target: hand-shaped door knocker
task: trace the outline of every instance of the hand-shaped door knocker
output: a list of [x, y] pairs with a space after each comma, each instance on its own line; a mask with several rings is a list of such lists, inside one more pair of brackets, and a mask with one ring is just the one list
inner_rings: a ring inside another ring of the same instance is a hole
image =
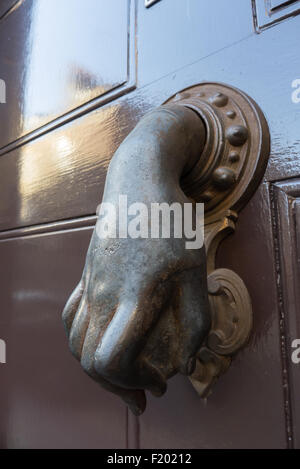
[[[107, 175], [102, 205], [116, 208], [109, 216], [99, 216], [89, 247], [82, 278], [65, 306], [63, 319], [71, 351], [88, 374], [104, 388], [120, 396], [137, 416], [146, 408], [145, 389], [157, 396], [164, 394], [167, 388], [167, 380], [178, 372], [188, 376], [201, 396], [207, 396], [218, 376], [228, 368], [232, 356], [247, 342], [252, 326], [252, 310], [249, 296], [243, 281], [233, 272], [227, 269], [215, 269], [215, 254], [220, 241], [234, 229], [237, 214], [255, 190], [264, 172], [269, 152], [269, 132], [263, 114], [253, 100], [237, 89], [219, 83], [203, 83], [182, 91], [160, 107], [146, 114], [119, 147], [111, 161]], [[127, 207], [145, 207], [148, 214], [152, 205], [170, 207], [169, 236], [131, 236], [112, 229], [124, 216], [124, 211], [120, 209], [120, 196], [126, 201]], [[180, 237], [176, 231], [175, 208], [192, 205], [193, 227], [197, 221], [195, 206], [202, 202], [205, 208], [204, 227], [204, 244], [188, 249], [189, 236], [182, 230]]]

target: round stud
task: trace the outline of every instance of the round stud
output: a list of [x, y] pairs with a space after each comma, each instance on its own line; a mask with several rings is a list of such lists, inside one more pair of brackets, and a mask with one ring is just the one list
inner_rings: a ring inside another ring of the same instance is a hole
[[217, 187], [220, 189], [225, 190], [229, 188], [234, 184], [236, 180], [236, 176], [234, 171], [232, 169], [225, 167], [218, 167], [213, 173], [212, 178], [215, 185]]
[[209, 101], [213, 104], [218, 107], [225, 107], [228, 102], [228, 97], [222, 93], [217, 93], [211, 97]]
[[226, 137], [230, 144], [234, 146], [242, 146], [247, 140], [248, 136], [248, 132], [247, 128], [241, 125], [236, 125], [229, 127], [226, 131]]
[[201, 196], [201, 201], [204, 202], [208, 202], [213, 199], [213, 194], [209, 191], [205, 191]]
[[239, 153], [237, 151], [234, 151], [230, 152], [228, 157], [230, 162], [234, 163], [238, 161], [239, 161], [240, 157]]
[[231, 118], [229, 119], [234, 119], [236, 116], [236, 112], [231, 110], [226, 113], [227, 117]]

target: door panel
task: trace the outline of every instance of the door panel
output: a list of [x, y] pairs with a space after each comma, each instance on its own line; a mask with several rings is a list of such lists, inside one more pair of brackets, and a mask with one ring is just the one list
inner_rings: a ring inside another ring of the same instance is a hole
[[296, 446], [300, 448], [300, 404], [299, 400], [300, 386], [300, 379], [299, 366], [292, 362], [290, 358], [293, 350], [292, 345], [293, 341], [300, 339], [300, 295], [299, 291], [300, 273], [300, 239], [299, 235], [300, 231], [300, 179], [293, 179], [276, 183], [272, 186], [274, 203], [273, 207], [274, 217], [274, 235], [276, 240], [278, 252], [277, 263], [277, 269], [279, 277], [279, 293], [281, 298], [280, 307], [280, 312], [283, 324], [283, 332], [287, 351], [287, 355], [283, 363], [286, 371], [285, 383], [287, 389], [288, 397], [291, 401], [292, 420], [293, 432]]
[[[11, 106], [0, 108], [0, 117], [2, 122], [7, 122], [7, 127], [1, 128], [0, 143], [1, 147], [46, 124], [121, 85], [129, 80], [129, 53], [130, 1], [124, 0], [85, 0], [57, 0], [36, 2], [32, 0], [24, 0], [17, 9], [0, 23], [0, 66], [2, 78], [7, 82], [7, 98]], [[10, 31], [14, 31], [11, 45]], [[109, 54], [107, 49], [109, 43]]]
[[109, 394], [82, 372], [80, 368], [69, 352], [65, 335], [61, 322], [61, 312], [68, 295], [80, 277], [83, 266], [84, 256], [91, 234], [91, 227], [80, 227], [80, 222], [75, 230], [69, 230], [67, 225], [59, 225], [48, 227], [48, 233], [32, 235], [23, 230], [20, 237], [0, 240], [1, 267], [0, 267], [2, 312], [0, 322], [1, 338], [5, 340], [7, 348], [7, 363], [1, 366], [0, 411], [0, 447], [5, 448], [124, 448], [126, 444], [126, 409], [119, 399]]
[[300, 5], [299, 0], [254, 0], [253, 5], [254, 19], [254, 23], [257, 31], [259, 32], [267, 28], [271, 27], [280, 22], [288, 18], [296, 15], [300, 13]]
[[[254, 33], [246, 39], [206, 58], [177, 71], [175, 80], [170, 74], [145, 87], [139, 88], [100, 109], [72, 121], [4, 155], [0, 160], [0, 173], [4, 175], [0, 189], [1, 213], [0, 228], [5, 229], [95, 213], [102, 194], [106, 168], [115, 150], [145, 112], [161, 103], [177, 91], [201, 80], [227, 82], [242, 89], [260, 103], [268, 120], [272, 137], [272, 149], [266, 175], [268, 181], [297, 176], [300, 172], [300, 141], [298, 137], [298, 121], [300, 117], [300, 106], [293, 103], [291, 97], [294, 90], [291, 85], [300, 68], [300, 59], [295, 46], [295, 38], [299, 33], [299, 18], [298, 17], [265, 31], [259, 36]], [[282, 73], [276, 73], [280, 62]], [[56, 194], [59, 194], [59, 204], [55, 202]]]
[[[253, 33], [251, 3], [237, 0], [231, 0], [229, 9], [226, 2], [215, 0], [203, 3], [196, 0], [162, 0], [149, 9], [143, 8], [143, 0], [139, 1], [138, 18], [139, 31], [138, 38], [139, 62], [139, 82], [142, 86], [158, 79], [167, 74], [174, 72], [173, 81], [176, 77], [176, 71], [213, 53], [234, 43], [246, 38]], [[224, 34], [219, 34], [219, 23], [222, 19], [222, 28], [224, 28]], [[199, 81], [204, 79], [199, 77]]]

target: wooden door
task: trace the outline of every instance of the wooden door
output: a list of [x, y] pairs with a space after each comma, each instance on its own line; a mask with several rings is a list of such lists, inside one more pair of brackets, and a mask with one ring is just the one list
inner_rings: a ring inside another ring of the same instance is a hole
[[[298, 134], [300, 112], [299, 1], [231, 0], [161, 0], [146, 7], [145, 0], [5, 0], [0, 6], [0, 78], [5, 84], [5, 96], [0, 105], [0, 263], [1, 298], [0, 339], [6, 343], [6, 364], [0, 364], [0, 447], [7, 448], [270, 448], [300, 447], [300, 366], [292, 361], [292, 342], [300, 337], [299, 303], [300, 141]], [[146, 412], [138, 419], [132, 416], [118, 398], [104, 391], [84, 374], [69, 352], [61, 321], [61, 312], [65, 302], [80, 276], [95, 219], [96, 207], [101, 200], [107, 167], [114, 151], [146, 111], [159, 105], [176, 92], [203, 81], [225, 82], [243, 90], [260, 105], [266, 116], [271, 132], [271, 153], [265, 177], [255, 195], [241, 213], [235, 235], [223, 243], [218, 254], [218, 265], [234, 269], [243, 279], [251, 295], [254, 313], [254, 330], [248, 345], [234, 361], [230, 369], [218, 382], [207, 402], [200, 399], [186, 377], [178, 376], [170, 380], [168, 391], [161, 399], [150, 397]]]

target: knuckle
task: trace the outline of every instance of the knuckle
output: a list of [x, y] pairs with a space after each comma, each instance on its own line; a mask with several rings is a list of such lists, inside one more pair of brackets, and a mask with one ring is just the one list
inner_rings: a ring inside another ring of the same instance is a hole
[[[108, 353], [104, 353], [101, 349], [95, 352], [94, 366], [97, 373], [107, 378], [114, 378], [115, 374], [116, 374], [117, 370], [114, 369], [114, 363], [113, 365], [114, 360], [112, 359], [112, 355]], [[121, 365], [119, 365], [118, 372], [118, 374], [122, 374]]]
[[94, 379], [96, 380], [96, 374], [94, 366], [94, 357], [86, 353], [83, 353], [80, 360], [81, 366], [86, 373]]

